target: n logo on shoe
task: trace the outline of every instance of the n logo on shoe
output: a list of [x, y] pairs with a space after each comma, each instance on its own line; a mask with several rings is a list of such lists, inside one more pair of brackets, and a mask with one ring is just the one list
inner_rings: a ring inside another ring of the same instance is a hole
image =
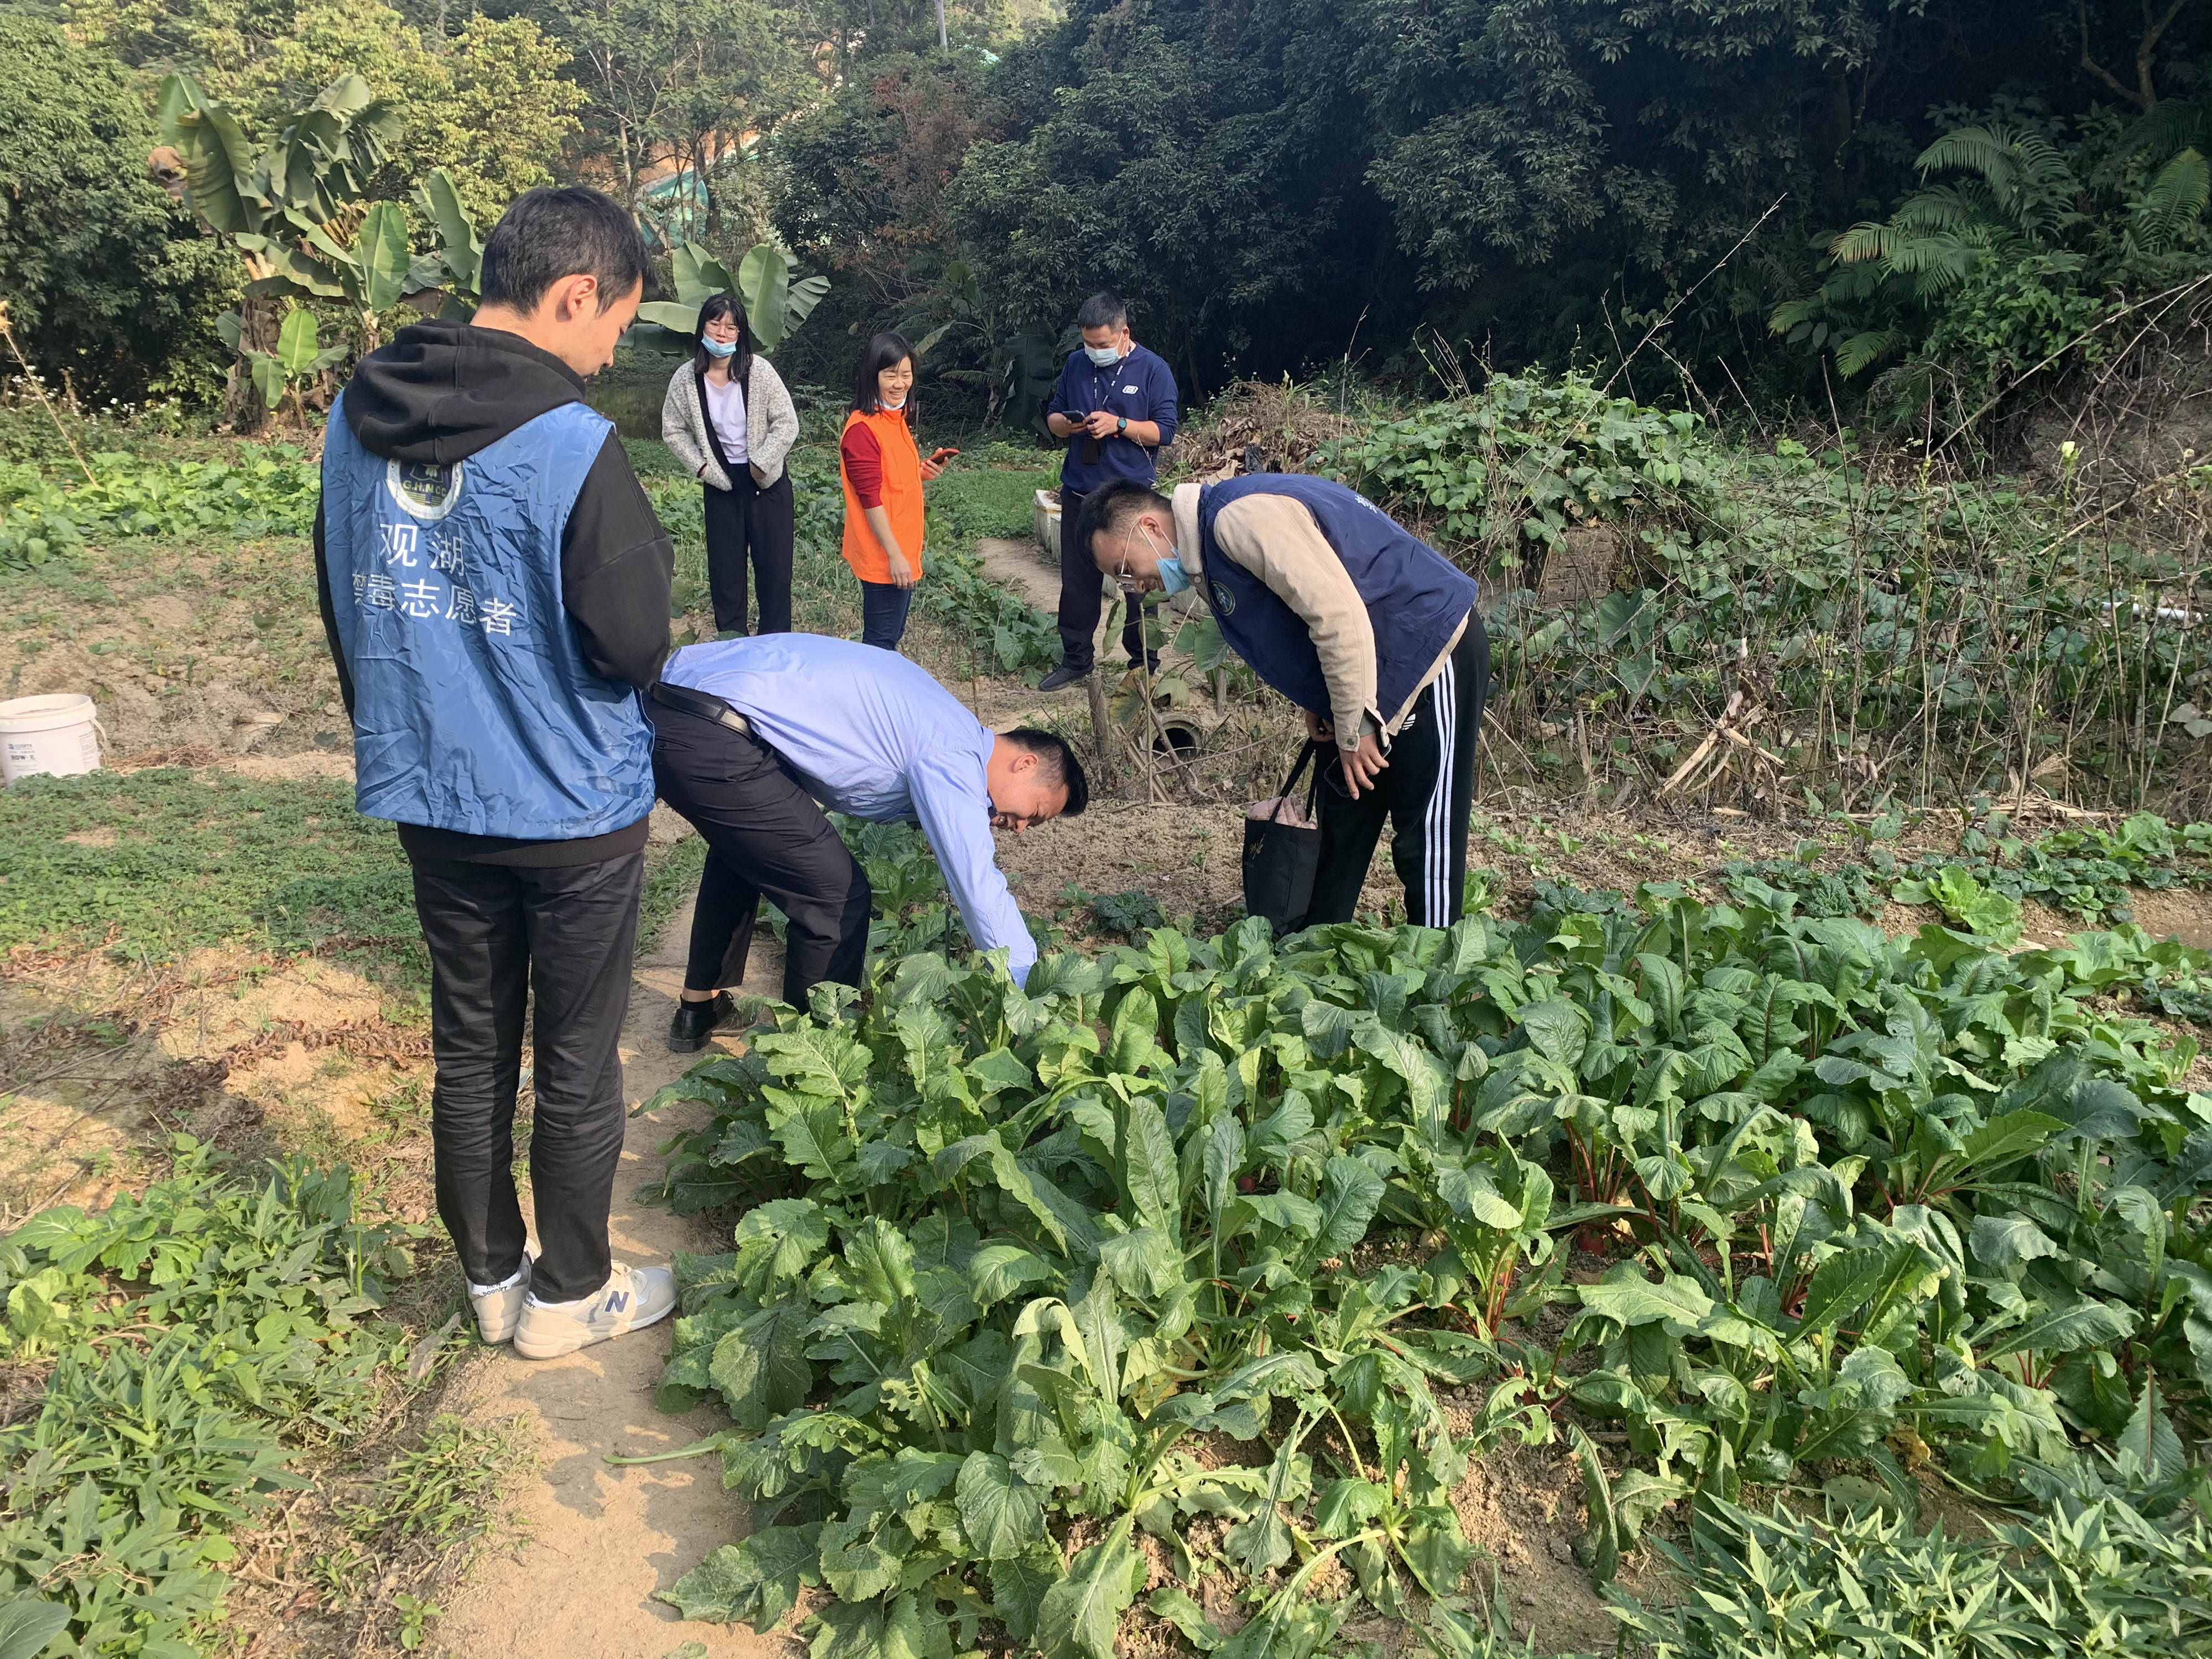
[[624, 1291], [610, 1294], [604, 1304], [605, 1310], [611, 1313], [626, 1312], [630, 1293]]

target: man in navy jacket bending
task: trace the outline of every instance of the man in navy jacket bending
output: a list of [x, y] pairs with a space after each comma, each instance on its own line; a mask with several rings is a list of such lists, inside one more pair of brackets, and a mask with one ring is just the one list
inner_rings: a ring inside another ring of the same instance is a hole
[[1299, 706], [1316, 742], [1333, 741], [1317, 792], [1322, 845], [1307, 924], [1351, 920], [1386, 816], [1394, 824], [1393, 861], [1404, 885], [1408, 920], [1441, 928], [1461, 917], [1475, 747], [1488, 681], [1488, 650], [1473, 580], [1345, 484], [1305, 475], [1267, 473], [1176, 488], [1172, 501], [1137, 483], [1110, 483], [1091, 495], [1078, 535], [1101, 570], [1133, 594], [1200, 586], [1226, 641], [1264, 682]]

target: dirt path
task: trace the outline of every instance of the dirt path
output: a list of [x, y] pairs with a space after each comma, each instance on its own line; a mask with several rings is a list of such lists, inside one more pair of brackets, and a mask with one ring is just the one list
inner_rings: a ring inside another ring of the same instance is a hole
[[1060, 584], [1057, 565], [1037, 543], [1024, 539], [981, 538], [975, 544], [986, 574], [994, 581], [1022, 595], [1032, 605], [1051, 616], [1057, 611]]
[[[557, 1360], [528, 1363], [503, 1350], [484, 1355], [457, 1386], [453, 1408], [477, 1419], [520, 1416], [532, 1429], [542, 1466], [514, 1499], [527, 1536], [507, 1552], [479, 1561], [464, 1588], [451, 1596], [435, 1640], [459, 1659], [591, 1656], [595, 1659], [660, 1659], [690, 1641], [714, 1659], [786, 1659], [799, 1651], [795, 1639], [757, 1637], [744, 1627], [687, 1623], [654, 1598], [718, 1547], [744, 1534], [745, 1506], [720, 1489], [719, 1460], [711, 1456], [643, 1467], [611, 1467], [605, 1457], [673, 1450], [727, 1425], [726, 1417], [709, 1406], [676, 1418], [659, 1413], [651, 1403], [670, 1345], [668, 1325]], [[710, 1251], [726, 1244], [722, 1229], [635, 1202], [635, 1193], [665, 1168], [659, 1146], [698, 1117], [698, 1108], [680, 1105], [630, 1121], [611, 1226], [617, 1261], [665, 1263], [675, 1250]], [[687, 902], [637, 968], [623, 1048], [627, 1098], [633, 1106], [678, 1076], [697, 1057], [668, 1054], [663, 1038], [680, 978], [691, 908]], [[781, 951], [766, 938], [755, 951], [745, 988], [774, 995], [781, 981]]]

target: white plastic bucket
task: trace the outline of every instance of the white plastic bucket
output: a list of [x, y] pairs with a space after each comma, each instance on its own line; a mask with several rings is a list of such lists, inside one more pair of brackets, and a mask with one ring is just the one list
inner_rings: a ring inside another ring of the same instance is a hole
[[82, 694], [53, 694], [0, 701], [0, 781], [9, 783], [33, 775], [75, 775], [99, 769], [100, 745], [94, 701]]

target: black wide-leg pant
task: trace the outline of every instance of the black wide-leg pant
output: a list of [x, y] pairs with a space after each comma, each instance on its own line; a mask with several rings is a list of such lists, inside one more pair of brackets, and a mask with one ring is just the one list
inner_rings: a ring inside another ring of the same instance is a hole
[[778, 755], [758, 739], [706, 717], [648, 699], [646, 707], [655, 729], [655, 781], [662, 800], [692, 823], [710, 848], [695, 909], [684, 988], [701, 992], [741, 983], [760, 900], [767, 896], [787, 917], [784, 1000], [804, 1008], [809, 988], [823, 980], [856, 986], [861, 982], [868, 939], [872, 891], [865, 872], [823, 813]]
[[760, 634], [791, 631], [795, 508], [793, 488], [787, 471], [765, 489], [757, 487], [748, 467], [737, 465], [729, 491], [704, 485], [705, 535], [710, 592], [717, 631], [744, 633], [749, 624], [748, 562], [757, 581]]
[[1438, 677], [1422, 692], [1409, 719], [1391, 744], [1386, 766], [1373, 787], [1355, 800], [1348, 796], [1340, 761], [1331, 756], [1317, 791], [1321, 846], [1308, 925], [1352, 920], [1386, 817], [1394, 826], [1393, 863], [1405, 888], [1407, 921], [1435, 927], [1445, 927], [1462, 916], [1476, 744], [1489, 682], [1489, 650], [1480, 617], [1471, 611], [1465, 631]]
[[532, 1292], [546, 1301], [570, 1301], [598, 1291], [611, 1275], [608, 1215], [626, 1124], [618, 1039], [626, 1015], [643, 872], [642, 851], [602, 861], [540, 869], [432, 860], [412, 861], [416, 907], [432, 965], [432, 1036], [435, 1064], [432, 1119], [437, 1206], [470, 1282], [482, 1286], [504, 1282], [520, 1268], [526, 1238], [513, 1172], [513, 1129], [523, 1045], [526, 1001], [534, 991], [534, 1112], [529, 1164], [540, 1255], [532, 1273]]
[[[1086, 493], [1063, 489], [1061, 493], [1060, 586], [1057, 620], [1064, 666], [1087, 674], [1095, 665], [1095, 637], [1104, 603], [1103, 578], [1089, 549], [1079, 545], [1077, 526]], [[1143, 660], [1145, 649], [1141, 599], [1131, 596], [1121, 637], [1132, 665]]]

